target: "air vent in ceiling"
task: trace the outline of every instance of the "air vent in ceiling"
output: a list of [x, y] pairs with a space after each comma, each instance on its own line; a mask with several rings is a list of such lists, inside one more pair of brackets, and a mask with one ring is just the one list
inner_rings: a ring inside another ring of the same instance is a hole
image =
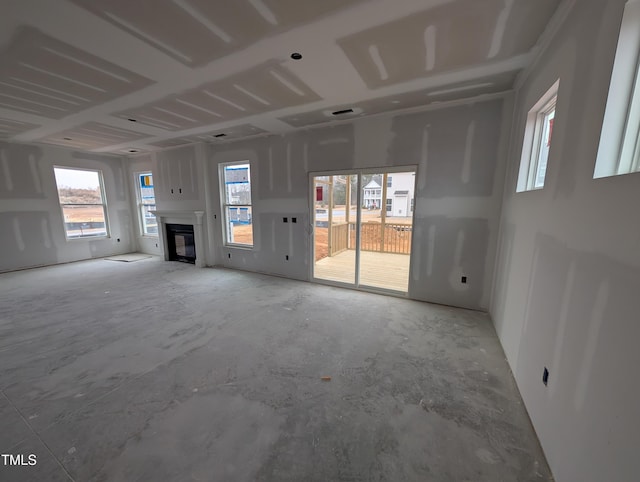
[[347, 109], [345, 109], [332, 112], [332, 115], [338, 116], [336, 115], [342, 115], [352, 113], [355, 111], [351, 108]]

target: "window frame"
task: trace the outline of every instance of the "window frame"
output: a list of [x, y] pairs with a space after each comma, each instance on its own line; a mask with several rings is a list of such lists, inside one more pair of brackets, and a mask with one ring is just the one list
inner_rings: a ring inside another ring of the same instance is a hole
[[[222, 215], [221, 216], [223, 236], [223, 242], [224, 246], [245, 249], [253, 249], [255, 245], [255, 238], [253, 208], [253, 186], [251, 176], [251, 160], [238, 161], [219, 163], [220, 194]], [[225, 173], [225, 169], [230, 166], [245, 166], [245, 164], [248, 168], [249, 195], [250, 203], [234, 204], [227, 202], [227, 186]], [[230, 241], [230, 232], [232, 232], [232, 226], [228, 218], [228, 207], [247, 208], [251, 209], [251, 218], [252, 244], [245, 243], [241, 243]]]
[[[530, 163], [530, 170], [528, 174], [528, 182], [531, 190], [543, 189], [549, 157], [550, 146], [552, 135], [547, 133], [547, 128], [548, 124], [547, 119], [553, 113], [555, 122], [555, 115], [557, 100], [557, 94], [539, 111], [536, 120], [533, 144], [533, 150]], [[545, 164], [545, 175], [544, 173], [542, 184], [538, 186], [537, 181], [539, 176], [540, 164], [545, 138], [549, 138], [549, 147]]]
[[553, 128], [550, 136], [544, 175], [541, 185], [537, 183], [543, 146], [547, 124], [547, 120], [550, 114], [554, 113], [554, 127], [557, 123], [557, 106], [560, 80], [558, 79], [542, 96], [527, 113], [523, 140], [519, 174], [516, 188], [516, 192], [536, 191], [544, 189], [549, 165], [550, 154], [553, 142]]
[[142, 194], [141, 177], [148, 175], [153, 178], [153, 172], [149, 170], [134, 173], [136, 185], [137, 209], [139, 220], [139, 234], [144, 237], [158, 238], [159, 236], [158, 232], [154, 233], [149, 233], [145, 232], [145, 218], [144, 206], [154, 206], [157, 210], [157, 205], [155, 195], [155, 184], [151, 184], [154, 191], [154, 203], [145, 203]]
[[[110, 226], [108, 216], [108, 207], [103, 174], [102, 170], [98, 169], [65, 166], [59, 165], [54, 165], [53, 168], [54, 179], [56, 187], [56, 191], [62, 219], [62, 225], [64, 232], [66, 241], [73, 241], [104, 239], [110, 238]], [[99, 182], [102, 204], [92, 203], [61, 203], [58, 181], [54, 171], [57, 169], [61, 169], [73, 171], [84, 171], [97, 173]], [[67, 230], [64, 207], [66, 206], [101, 206], [102, 208], [105, 227], [105, 234], [95, 235], [83, 235], [70, 237]]]

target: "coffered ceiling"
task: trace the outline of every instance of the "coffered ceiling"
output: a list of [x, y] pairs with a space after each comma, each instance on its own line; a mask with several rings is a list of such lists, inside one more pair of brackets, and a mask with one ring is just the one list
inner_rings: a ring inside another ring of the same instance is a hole
[[[24, 142], [46, 142], [90, 151], [126, 153], [132, 150], [154, 150], [195, 142], [217, 142], [270, 133], [275, 134], [349, 118], [508, 91], [513, 86], [517, 73], [533, 61], [532, 51], [560, 4], [558, 0], [83, 0], [0, 0], [0, 138]], [[303, 56], [297, 61], [290, 56], [296, 51]]]

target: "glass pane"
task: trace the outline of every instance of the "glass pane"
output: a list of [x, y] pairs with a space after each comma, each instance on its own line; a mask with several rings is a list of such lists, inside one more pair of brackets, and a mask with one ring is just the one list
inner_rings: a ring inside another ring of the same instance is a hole
[[250, 165], [248, 164], [237, 164], [224, 167], [224, 172], [225, 194], [226, 204], [233, 205], [251, 205]]
[[314, 178], [314, 221], [314, 239], [315, 255], [314, 274], [315, 278], [354, 284], [355, 280], [355, 238], [355, 234], [357, 195], [357, 175], [340, 175], [338, 176], [320, 176]]
[[[404, 292], [408, 290], [409, 271], [413, 217], [413, 206], [415, 194], [415, 172], [394, 172], [392, 181], [390, 175], [383, 173], [362, 175], [362, 203], [361, 212], [359, 285], [374, 287]], [[367, 192], [368, 188], [376, 192], [378, 187], [386, 186], [386, 194], [383, 188], [382, 194], [375, 194], [374, 199]]]
[[155, 197], [154, 190], [152, 173], [143, 173], [139, 175], [139, 183], [140, 202], [143, 204], [148, 204], [155, 205]]
[[226, 209], [227, 235], [227, 243], [238, 244], [253, 246], [252, 208], [249, 206], [228, 206]]
[[141, 206], [142, 221], [143, 229], [143, 233], [146, 235], [158, 235], [158, 229], [156, 217], [149, 211], [153, 211], [156, 209], [156, 205], [146, 204]]
[[64, 168], [54, 168], [55, 176], [61, 205], [62, 204], [99, 204], [103, 203], [99, 173], [98, 171], [79, 170]]
[[103, 205], [80, 205], [78, 206], [63, 206], [64, 224], [68, 238], [91, 237], [96, 236], [106, 236], [107, 234], [104, 210]]

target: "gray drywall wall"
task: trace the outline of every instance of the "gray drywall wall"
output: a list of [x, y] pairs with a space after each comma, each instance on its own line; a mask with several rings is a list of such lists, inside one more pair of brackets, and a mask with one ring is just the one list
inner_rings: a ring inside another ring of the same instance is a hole
[[[122, 158], [106, 155], [83, 153], [57, 147], [28, 145], [0, 142], [0, 271], [5, 271], [126, 253], [134, 250], [135, 243], [133, 237], [129, 192]], [[85, 168], [101, 170], [103, 174], [110, 236], [106, 238], [66, 240], [64, 230], [62, 213], [59, 203], [53, 166]]]
[[[311, 233], [309, 199], [310, 173], [396, 166], [418, 166], [412, 264], [409, 294], [411, 298], [477, 309], [488, 309], [495, 254], [504, 171], [504, 145], [508, 135], [508, 123], [503, 123], [502, 118], [512, 110], [510, 100], [494, 99], [457, 106], [412, 113], [363, 118], [350, 123], [243, 141], [207, 146], [208, 198], [207, 218], [210, 223], [211, 252], [209, 258], [214, 264], [306, 280], [310, 279]], [[251, 163], [254, 222], [254, 248], [244, 249], [224, 246], [220, 218], [219, 163], [244, 160]], [[297, 217], [298, 223], [283, 223], [283, 217]], [[468, 276], [468, 284], [461, 284], [461, 275]]]
[[202, 171], [203, 157], [201, 151], [202, 145], [189, 145], [187, 146], [179, 147], [153, 153], [153, 172], [156, 178], [154, 178], [156, 199], [159, 210], [203, 210], [205, 205], [204, 186]]
[[158, 236], [144, 235], [142, 231], [142, 227], [141, 214], [138, 208], [138, 189], [137, 184], [138, 180], [137, 175], [141, 173], [154, 171], [153, 163], [153, 158], [151, 154], [145, 154], [132, 158], [126, 159], [125, 164], [127, 168], [129, 191], [131, 202], [131, 213], [133, 234], [136, 244], [136, 251], [154, 255], [162, 255], [162, 250], [161, 243]]
[[[569, 16], [517, 94], [514, 131], [509, 154], [494, 290], [490, 312], [531, 418], [557, 482], [617, 480], [638, 480], [637, 455], [640, 444], [640, 419], [638, 415], [640, 351], [636, 347], [640, 334], [639, 314], [640, 310], [640, 224], [637, 210], [640, 205], [640, 173], [593, 180], [595, 162], [624, 1], [584, 0], [575, 4]], [[527, 112], [558, 78], [560, 83], [552, 143], [544, 190], [515, 193]], [[541, 382], [544, 366], [550, 371], [548, 387]]]
[[[187, 213], [193, 214], [194, 211], [207, 211], [206, 186], [205, 146], [201, 144], [193, 144], [151, 153], [151, 167], [154, 177], [154, 192], [156, 199], [157, 210]], [[204, 249], [196, 245], [196, 256], [207, 265], [212, 265], [208, 232], [208, 222], [205, 216], [203, 223]], [[160, 252], [162, 252], [162, 244], [158, 243]], [[153, 247], [155, 255], [155, 241]]]

